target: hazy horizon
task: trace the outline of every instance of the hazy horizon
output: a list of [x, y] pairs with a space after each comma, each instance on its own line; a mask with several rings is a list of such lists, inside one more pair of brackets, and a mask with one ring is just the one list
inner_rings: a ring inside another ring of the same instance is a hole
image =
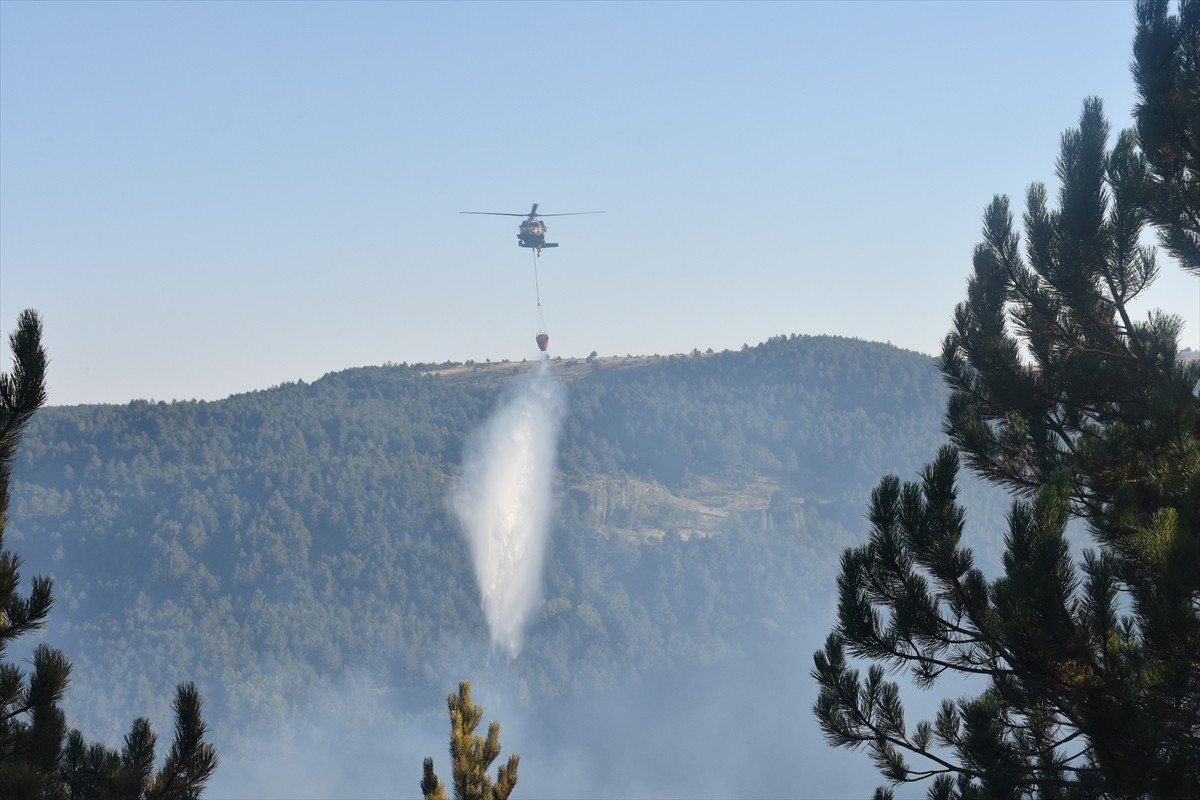
[[[460, 215], [459, 211], [607, 212], [593, 216], [547, 218], [550, 240], [561, 244], [540, 258], [539, 288], [552, 354], [573, 357], [734, 349], [786, 333], [846, 335], [935, 355], [965, 288], [983, 209], [996, 193], [1007, 194], [1019, 214], [1028, 184], [1043, 180], [1054, 192], [1059, 136], [1077, 122], [1084, 97], [1101, 96], [1114, 132], [1131, 124], [1133, 5], [1125, 2], [599, 3], [40, 3], [0, 2], [0, 329], [10, 330], [19, 310], [35, 307], [45, 315], [51, 404], [217, 398], [365, 364], [532, 358], [538, 324], [531, 252], [516, 247], [516, 218]], [[1185, 318], [1184, 346], [1200, 347], [1200, 282], [1164, 260], [1160, 281], [1135, 313], [1157, 307]]]

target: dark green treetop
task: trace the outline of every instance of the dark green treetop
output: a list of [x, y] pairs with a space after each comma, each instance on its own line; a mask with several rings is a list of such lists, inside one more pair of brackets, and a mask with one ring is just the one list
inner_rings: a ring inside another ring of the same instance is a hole
[[[984, 214], [983, 241], [975, 250], [967, 300], [958, 306], [939, 365], [952, 391], [944, 425], [952, 441], [914, 483], [887, 476], [871, 494], [869, 543], [843, 554], [837, 627], [814, 657], [820, 692], [814, 710], [831, 744], [866, 748], [892, 784], [931, 779], [929, 797], [1193, 797], [1200, 779], [1200, 365], [1179, 359], [1180, 320], [1156, 312], [1139, 321], [1133, 303], [1158, 273], [1153, 252], [1139, 244], [1145, 222], [1154, 222], [1165, 245], [1189, 268], [1199, 206], [1194, 167], [1144, 152], [1164, 141], [1195, 144], [1200, 130], [1195, 114], [1153, 113], [1158, 102], [1140, 76], [1158, 75], [1159, 85], [1196, 86], [1197, 3], [1182, 3], [1179, 17], [1168, 16], [1164, 2], [1138, 5], [1139, 132], [1152, 128], [1158, 138], [1148, 143], [1126, 130], [1109, 150], [1109, 129], [1099, 99], [1085, 101], [1079, 127], [1063, 134], [1057, 171], [1061, 186], [1054, 209], [1040, 183], [1028, 190], [1022, 244], [1006, 198], [996, 197]], [[961, 454], [970, 469], [1014, 493], [1001, 578], [987, 581], [961, 541], [967, 523], [954, 484]], [[930, 688], [947, 672], [980, 676], [987, 684], [980, 695], [944, 701], [934, 721], [907, 726], [897, 684], [884, 679], [885, 670], [908, 670], [919, 687]], [[1079, 518], [1097, 546], [1076, 563], [1068, 543], [1067, 522]], [[848, 663], [847, 654], [873, 661], [864, 679]]]
[[[46, 353], [41, 345], [41, 321], [35, 312], [25, 311], [20, 316], [16, 330], [8, 337], [14, 363], [11, 374], [0, 374], [0, 659], [6, 654], [9, 644], [22, 635], [43, 628], [53, 602], [51, 580], [36, 576], [28, 597], [19, 594], [21, 558], [2, 545], [10, 499], [9, 486], [14, 455], [25, 427], [45, 400]], [[18, 665], [0, 661], [0, 796], [40, 796], [46, 777], [56, 771], [66, 726], [64, 715], [58, 706], [68, 684], [70, 666], [62, 653], [43, 644], [33, 649], [31, 672], [27, 675]]]
[[[214, 747], [204, 741], [206, 726], [201, 716], [199, 694], [191, 683], [179, 685], [175, 699], [176, 735], [161, 771], [154, 771], [156, 739], [146, 719], [135, 720], [120, 753], [99, 744], [87, 745], [78, 729], [67, 733], [65, 717], [59, 705], [68, 685], [71, 666], [62, 652], [43, 643], [34, 647], [28, 674], [17, 665], [0, 661], [0, 798], [63, 800], [196, 800], [218, 764]], [[46, 398], [45, 381], [48, 360], [41, 344], [42, 323], [35, 311], [23, 311], [10, 341], [14, 364], [11, 374], [0, 374], [0, 659], [6, 655], [8, 644], [23, 634], [43, 628], [53, 603], [52, 582], [46, 577], [34, 578], [29, 596], [19, 594], [21, 558], [3, 546], [12, 462], [23, 430]]]
[[1182, 0], [1178, 6], [1178, 15], [1170, 15], [1167, 0], [1142, 0], [1138, 6], [1138, 21], [1134, 49], [1133, 74], [1141, 100], [1135, 109], [1138, 136], [1149, 170], [1147, 212], [1161, 233], [1163, 243], [1188, 271], [1200, 274], [1200, 179], [1200, 23], [1200, 1]]

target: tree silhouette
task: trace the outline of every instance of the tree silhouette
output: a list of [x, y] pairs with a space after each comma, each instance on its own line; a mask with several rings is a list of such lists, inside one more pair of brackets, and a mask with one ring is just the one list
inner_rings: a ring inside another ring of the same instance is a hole
[[[1200, 491], [1200, 365], [1179, 359], [1180, 320], [1159, 313], [1135, 322], [1132, 303], [1158, 274], [1153, 252], [1139, 242], [1145, 220], [1156, 222], [1165, 245], [1191, 269], [1188, 232], [1200, 211], [1194, 191], [1199, 104], [1174, 98], [1177, 87], [1196, 87], [1195, 58], [1200, 41], [1200, 4], [1185, 1], [1174, 18], [1160, 1], [1138, 4], [1137, 70], [1145, 77], [1138, 130], [1154, 130], [1157, 142], [1188, 142], [1157, 161], [1142, 154], [1133, 131], [1123, 132], [1108, 151], [1109, 130], [1099, 99], [1085, 101], [1079, 127], [1064, 133], [1057, 168], [1061, 186], [1055, 210], [1040, 183], [1028, 189], [1022, 247], [1005, 197], [988, 206], [966, 301], [959, 304], [938, 365], [953, 391], [944, 423], [952, 441], [914, 483], [886, 477], [870, 497], [870, 542], [843, 554], [837, 626], [813, 660], [820, 691], [814, 710], [831, 744], [866, 748], [885, 777], [894, 784], [931, 779], [929, 797], [1193, 797], [1200, 782]], [[966, 522], [955, 484], [960, 452], [970, 469], [1014, 493], [1000, 579], [987, 581], [961, 543]], [[981, 695], [944, 701], [934, 721], [907, 726], [897, 684], [884, 678], [887, 670], [908, 670], [918, 687], [930, 688], [946, 673], [978, 675], [988, 682]], [[1096, 545], [1076, 565], [1066, 532], [1069, 519], [1080, 520]], [[863, 678], [846, 654], [874, 661]], [[1150, 89], [1173, 96], [1167, 112]]]
[[[121, 753], [99, 744], [87, 745], [78, 729], [67, 734], [65, 716], [59, 706], [68, 686], [71, 666], [62, 652], [43, 643], [33, 648], [32, 670], [27, 674], [16, 664], [0, 663], [0, 798], [44, 798], [158, 800], [193, 800], [199, 797], [217, 764], [215, 749], [203, 740], [207, 729], [201, 715], [199, 693], [191, 683], [179, 685], [175, 700], [176, 734], [162, 771], [154, 772], [155, 737], [146, 719], [135, 720]], [[10, 643], [21, 635], [43, 628], [53, 603], [52, 582], [43, 576], [34, 578], [29, 596], [19, 595], [21, 558], [3, 546], [13, 459], [22, 434], [35, 412], [46, 401], [45, 380], [48, 360], [41, 344], [42, 323], [35, 311], [23, 311], [9, 340], [14, 362], [12, 374], [0, 374], [0, 658]]]

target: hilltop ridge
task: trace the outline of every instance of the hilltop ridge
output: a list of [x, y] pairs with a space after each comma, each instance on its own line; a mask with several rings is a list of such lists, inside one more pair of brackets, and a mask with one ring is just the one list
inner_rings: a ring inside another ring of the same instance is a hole
[[[59, 606], [47, 636], [68, 649], [84, 677], [71, 695], [88, 699], [71, 717], [123, 730], [133, 708], [144, 714], [184, 675], [197, 681], [211, 706], [214, 728], [229, 740], [246, 721], [285, 718], [303, 689], [357, 669], [370, 669], [390, 696], [435, 699], [444, 694], [444, 663], [475, 671], [487, 660], [487, 637], [467, 553], [445, 503], [460, 468], [464, 442], [493, 409], [509, 378], [531, 362], [360, 367], [216, 401], [46, 408], [33, 419], [15, 465], [9, 530], [31, 574], [53, 574]], [[886, 471], [910, 477], [942, 440], [940, 421], [946, 395], [931, 358], [882, 344], [830, 337], [779, 337], [744, 350], [685, 355], [553, 360], [553, 372], [568, 383], [568, 409], [561, 436], [543, 605], [512, 676], [515, 695], [533, 699], [579, 695], [790, 635], [828, 595], [840, 549], [861, 539], [867, 492]], [[114, 688], [104, 675], [137, 675]]]

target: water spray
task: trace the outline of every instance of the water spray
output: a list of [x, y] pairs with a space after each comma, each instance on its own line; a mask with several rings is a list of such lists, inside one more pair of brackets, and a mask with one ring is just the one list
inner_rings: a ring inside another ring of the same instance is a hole
[[566, 407], [566, 388], [551, 374], [549, 362], [543, 357], [526, 373], [512, 383], [492, 416], [472, 436], [465, 449], [462, 475], [449, 500], [467, 540], [493, 647], [503, 649], [513, 659], [521, 652], [526, 621], [541, 600], [541, 577], [548, 534], [558, 439]]

